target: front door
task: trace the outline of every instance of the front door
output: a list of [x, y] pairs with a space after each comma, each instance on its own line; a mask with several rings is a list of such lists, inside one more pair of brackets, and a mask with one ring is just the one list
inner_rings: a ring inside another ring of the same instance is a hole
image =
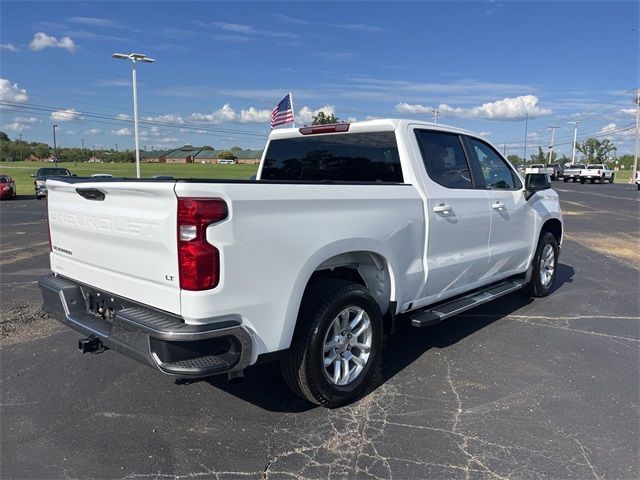
[[524, 270], [528, 267], [529, 256], [532, 248], [531, 242], [534, 235], [535, 221], [530, 205], [524, 197], [522, 183], [504, 159], [488, 144], [478, 139], [467, 137], [469, 149], [479, 164], [486, 186], [491, 209], [491, 228], [489, 242], [490, 265], [486, 275], [489, 278], [499, 276], [503, 277]]
[[426, 213], [428, 219], [426, 256], [427, 272], [426, 285], [422, 297], [447, 297], [484, 278], [488, 272], [490, 219], [490, 211], [487, 191], [476, 184], [460, 134], [415, 128], [414, 132], [425, 167]]

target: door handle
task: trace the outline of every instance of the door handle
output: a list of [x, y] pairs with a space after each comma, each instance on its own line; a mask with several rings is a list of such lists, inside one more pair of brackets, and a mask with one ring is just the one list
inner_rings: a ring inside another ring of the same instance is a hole
[[449, 214], [452, 210], [450, 206], [446, 204], [440, 204], [434, 207], [433, 208], [433, 212], [443, 214]]
[[505, 209], [505, 207], [503, 203], [499, 201], [492, 203], [492, 207], [495, 211], [496, 210], [500, 211]]

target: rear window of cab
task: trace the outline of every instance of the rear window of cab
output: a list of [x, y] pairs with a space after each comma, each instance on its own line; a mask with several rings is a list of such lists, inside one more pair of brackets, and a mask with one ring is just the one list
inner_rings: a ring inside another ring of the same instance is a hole
[[276, 139], [269, 142], [261, 174], [261, 180], [321, 181], [344, 182], [403, 183], [403, 177], [395, 134], [392, 130], [381, 132], [345, 133], [312, 136], [297, 138]]

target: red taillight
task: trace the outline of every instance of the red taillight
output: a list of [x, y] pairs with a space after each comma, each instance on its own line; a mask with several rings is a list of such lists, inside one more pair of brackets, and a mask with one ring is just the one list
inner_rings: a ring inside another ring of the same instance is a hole
[[322, 125], [307, 127], [300, 128], [299, 131], [302, 135], [319, 134], [329, 133], [346, 132], [349, 130], [350, 123], [341, 123], [337, 124], [332, 124]]
[[228, 215], [227, 206], [223, 199], [197, 198], [178, 198], [178, 215], [177, 224], [178, 246], [178, 256], [180, 285], [181, 289], [196, 291], [210, 289], [218, 285], [220, 269], [219, 252], [217, 248], [207, 242], [206, 237], [207, 226], [226, 219]]

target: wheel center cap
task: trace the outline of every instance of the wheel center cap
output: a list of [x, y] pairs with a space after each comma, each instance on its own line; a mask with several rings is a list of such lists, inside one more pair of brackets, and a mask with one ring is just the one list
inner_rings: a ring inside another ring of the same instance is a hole
[[348, 344], [349, 346], [349, 341], [347, 337], [341, 335], [338, 339], [337, 343], [337, 347], [341, 353], [345, 352], [347, 349]]

